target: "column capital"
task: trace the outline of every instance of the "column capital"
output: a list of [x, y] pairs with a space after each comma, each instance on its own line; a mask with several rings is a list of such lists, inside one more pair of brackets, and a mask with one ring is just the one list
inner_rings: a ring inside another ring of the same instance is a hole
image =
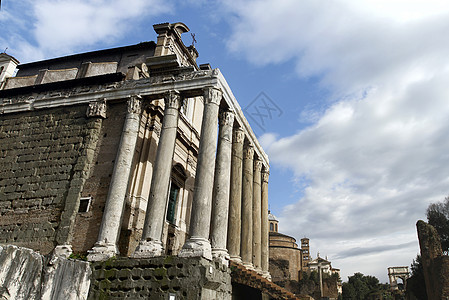
[[239, 127], [233, 130], [233, 143], [236, 143], [243, 144], [245, 136], [245, 134], [243, 130], [243, 128]]
[[210, 103], [212, 103], [218, 105], [220, 104], [222, 97], [222, 91], [219, 89], [212, 86], [208, 86], [203, 88], [203, 92], [204, 100], [205, 104]]
[[262, 171], [262, 181], [268, 183], [269, 179], [269, 170], [264, 167]]
[[262, 162], [259, 158], [255, 158], [254, 161], [254, 172], [261, 172], [262, 168]]
[[106, 118], [106, 108], [107, 108], [106, 104], [106, 100], [104, 97], [103, 99], [95, 101], [89, 102], [89, 105], [86, 112], [86, 116], [90, 118], [91, 117], [97, 117]]
[[171, 90], [164, 93], [164, 99], [165, 107], [168, 108], [173, 108], [179, 110], [182, 104], [182, 100], [179, 91], [175, 90]]
[[254, 149], [253, 145], [249, 144], [245, 145], [244, 149], [243, 153], [244, 151], [244, 158], [249, 159], [253, 159], [254, 153]]
[[234, 120], [234, 112], [230, 110], [221, 110], [219, 114], [219, 122], [220, 126], [231, 125], [232, 127]]
[[141, 110], [141, 106], [142, 98], [140, 95], [132, 95], [128, 97], [127, 106], [128, 113], [136, 114], [140, 114]]

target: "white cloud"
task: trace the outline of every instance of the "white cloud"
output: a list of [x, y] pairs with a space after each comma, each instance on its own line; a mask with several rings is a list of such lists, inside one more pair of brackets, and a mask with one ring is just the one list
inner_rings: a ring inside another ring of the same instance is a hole
[[[115, 1], [95, 0], [46, 0], [42, 1], [27, 1], [28, 7], [13, 7], [10, 12], [0, 19], [0, 23], [12, 31], [17, 31], [16, 24], [22, 24], [21, 32], [16, 35], [23, 38], [16, 40], [13, 34], [4, 38], [0, 41], [11, 45], [11, 50], [21, 61], [27, 61], [69, 54], [92, 47], [100, 43], [111, 44], [137, 28], [142, 21], [160, 14], [168, 12], [171, 6], [170, 2], [158, 0], [149, 1], [141, 0]], [[27, 17], [26, 27], [23, 23], [24, 13]], [[26, 41], [22, 36], [27, 36]]]
[[[269, 143], [268, 152], [272, 166], [283, 166], [291, 168], [297, 178], [307, 177], [308, 184], [301, 199], [285, 208], [280, 218], [282, 230], [299, 238], [306, 234], [311, 240], [311, 245], [328, 256], [346, 277], [359, 270], [361, 257], [346, 258], [349, 254], [364, 253], [367, 274], [383, 274], [382, 279], [386, 279], [386, 267], [397, 265], [409, 265], [418, 251], [415, 224], [418, 219], [423, 218], [428, 203], [442, 199], [448, 192], [449, 176], [447, 172], [449, 143], [445, 137], [449, 129], [449, 90], [446, 85], [449, 80], [449, 41], [446, 37], [449, 27], [449, 6], [443, 1], [349, 1], [286, 0], [282, 1], [253, 1], [224, 5], [233, 15], [233, 33], [228, 46], [233, 51], [242, 55], [255, 64], [263, 65], [294, 61], [299, 77], [319, 77], [323, 86], [331, 90], [331, 104], [324, 113], [305, 109], [300, 118], [314, 122], [310, 126], [294, 135], [282, 138], [282, 132], [265, 134], [261, 140]], [[405, 252], [411, 256], [398, 255]]]

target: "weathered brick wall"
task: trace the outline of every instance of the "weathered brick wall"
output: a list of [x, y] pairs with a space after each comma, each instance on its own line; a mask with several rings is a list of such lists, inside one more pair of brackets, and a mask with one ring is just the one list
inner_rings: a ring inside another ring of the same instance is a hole
[[[284, 280], [299, 280], [299, 273], [301, 270], [301, 251], [297, 248], [278, 247], [270, 246], [269, 251], [269, 271], [272, 276], [273, 282]], [[287, 262], [286, 266], [284, 261], [288, 261]], [[284, 263], [285, 267], [281, 267]], [[277, 269], [282, 268], [279, 270]]]
[[97, 119], [87, 119], [86, 114], [86, 105], [60, 108], [2, 115], [0, 122], [0, 185], [0, 243], [8, 243], [31, 248], [45, 254], [50, 252], [55, 246], [56, 232], [60, 223], [61, 214], [65, 208], [67, 196], [71, 187], [72, 194], [82, 187], [80, 179], [86, 171], [85, 165], [89, 162], [85, 159], [88, 153], [84, 146], [88, 139], [91, 143], [92, 131], [98, 130], [101, 125]]
[[92, 263], [91, 267], [93, 271], [90, 290], [88, 299], [161, 299], [169, 299], [169, 294], [175, 294], [177, 299], [186, 299], [190, 300], [201, 299], [231, 299], [231, 277], [229, 268], [209, 261], [203, 258], [182, 258], [171, 256], [148, 259], [134, 259], [124, 258], [114, 259], [104, 262]]

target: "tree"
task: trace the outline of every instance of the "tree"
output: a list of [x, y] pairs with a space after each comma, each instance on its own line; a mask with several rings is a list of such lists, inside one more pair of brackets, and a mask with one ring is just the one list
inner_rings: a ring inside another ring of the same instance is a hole
[[354, 286], [350, 284], [345, 282], [342, 286], [342, 299], [345, 300], [351, 300], [356, 299], [356, 292]]
[[343, 293], [342, 298], [345, 299], [358, 300], [371, 299], [370, 295], [382, 294], [383, 288], [379, 281], [376, 277], [370, 275], [366, 276], [361, 273], [356, 273], [352, 276], [347, 277], [349, 282], [343, 283]]
[[413, 261], [411, 265], [411, 275], [407, 282], [407, 293], [413, 294], [417, 299], [422, 300], [427, 300], [426, 286], [425, 283], [423, 267], [421, 261], [421, 256], [418, 254], [416, 258]]
[[426, 214], [428, 221], [428, 223], [434, 227], [438, 233], [440, 237], [441, 241], [442, 250], [447, 254], [449, 250], [449, 197], [445, 197], [444, 201], [430, 204], [427, 209]]

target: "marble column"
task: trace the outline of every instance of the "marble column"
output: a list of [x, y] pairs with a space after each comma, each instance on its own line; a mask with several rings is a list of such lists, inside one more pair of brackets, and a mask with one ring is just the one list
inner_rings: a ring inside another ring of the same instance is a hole
[[268, 185], [269, 171], [268, 167], [264, 166], [262, 172], [261, 201], [261, 261], [262, 275], [266, 278], [270, 279], [269, 268], [269, 232], [268, 209]]
[[253, 223], [252, 231], [253, 235], [252, 240], [252, 259], [253, 265], [256, 271], [261, 272], [261, 209], [261, 177], [262, 161], [259, 159], [254, 159], [253, 187], [253, 206], [252, 213]]
[[216, 145], [217, 137], [217, 128], [219, 105], [222, 98], [222, 91], [211, 86], [203, 89], [204, 95], [204, 106], [199, 149], [195, 179], [195, 192], [193, 196], [189, 235], [191, 236], [186, 242], [179, 254], [180, 257], [196, 257], [201, 256], [212, 260], [211, 245], [208, 239], [210, 231], [211, 211], [212, 197], [214, 177]]
[[124, 208], [126, 194], [131, 171], [131, 166], [135, 150], [140, 123], [141, 103], [141, 96], [131, 96], [127, 102], [127, 113], [122, 132], [109, 189], [99, 234], [98, 239], [92, 250], [89, 250], [88, 261], [101, 261], [117, 255], [118, 251], [117, 244], [120, 232], [121, 221]]
[[227, 237], [230, 188], [231, 161], [232, 139], [232, 128], [234, 120], [234, 113], [231, 111], [222, 111], [219, 115], [219, 131], [215, 170], [213, 197], [212, 201], [211, 230], [211, 235], [210, 235], [212, 251], [212, 257], [222, 262], [223, 264], [228, 265], [229, 255], [226, 246]]
[[252, 258], [252, 213], [253, 205], [252, 201], [253, 195], [253, 159], [254, 151], [253, 146], [248, 143], [244, 147], [243, 166], [242, 185], [243, 183], [242, 192], [242, 201], [241, 230], [241, 258], [244, 266], [248, 268], [253, 269]]
[[161, 256], [164, 252], [163, 244], [161, 240], [164, 222], [165, 212], [172, 167], [179, 116], [179, 112], [182, 102], [178, 91], [170, 91], [163, 95], [165, 105], [161, 131], [154, 166], [152, 178], [143, 231], [142, 238], [136, 250], [132, 256], [136, 258], [145, 258]]
[[241, 263], [240, 249], [241, 245], [241, 212], [242, 190], [242, 173], [243, 151], [244, 133], [241, 127], [235, 129], [233, 133], [231, 165], [231, 186], [229, 204], [227, 247], [231, 260]]

